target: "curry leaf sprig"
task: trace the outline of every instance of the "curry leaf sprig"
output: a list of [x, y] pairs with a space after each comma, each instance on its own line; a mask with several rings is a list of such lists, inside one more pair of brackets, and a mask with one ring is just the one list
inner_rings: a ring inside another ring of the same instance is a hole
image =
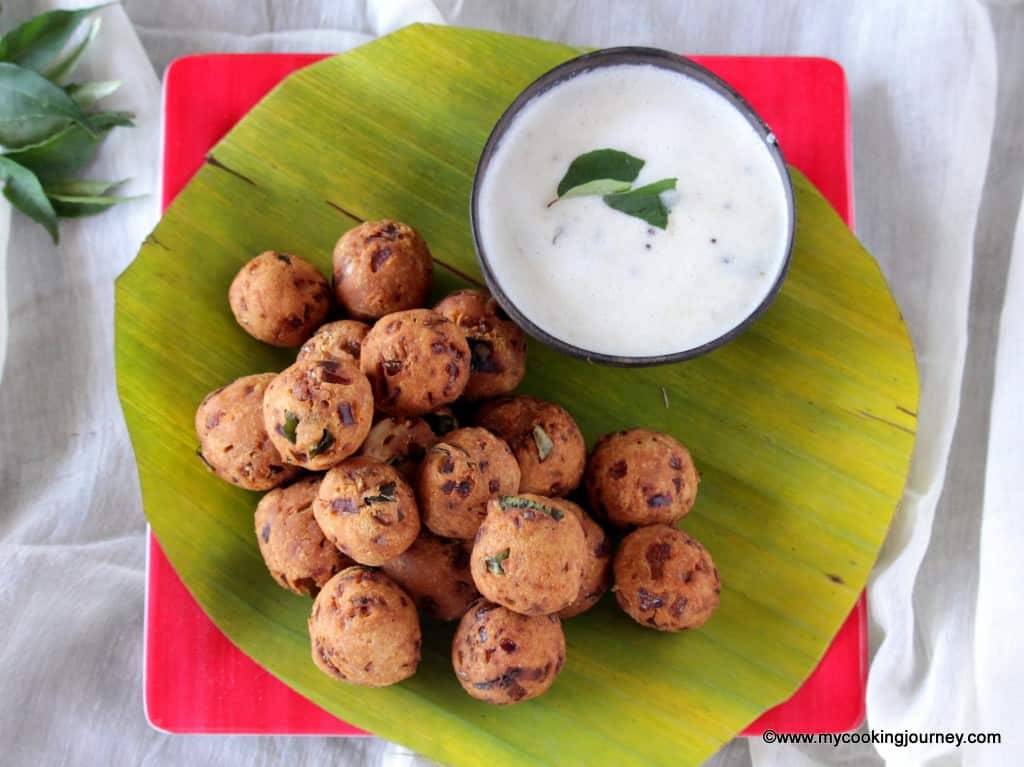
[[74, 179], [74, 175], [93, 159], [103, 139], [113, 128], [133, 125], [134, 114], [121, 111], [105, 111], [96, 107], [99, 101], [115, 92], [121, 84], [116, 81], [88, 82], [67, 82], [77, 63], [99, 32], [101, 18], [93, 18], [75, 43], [68, 46], [83, 23], [104, 5], [76, 10], [56, 10], [38, 15], [0, 37], [0, 178], [5, 196], [14, 207], [44, 227], [55, 242], [59, 241], [57, 218], [95, 215], [129, 198], [116, 196], [115, 190], [124, 181], [93, 181]]
[[557, 187], [557, 197], [549, 203], [549, 207], [560, 200], [580, 196], [600, 196], [609, 207], [642, 220], [652, 226], [663, 229], [667, 227], [669, 211], [661, 197], [662, 193], [676, 188], [677, 178], [667, 178], [636, 188], [631, 188], [646, 161], [621, 151], [605, 148], [584, 153], [573, 160]]

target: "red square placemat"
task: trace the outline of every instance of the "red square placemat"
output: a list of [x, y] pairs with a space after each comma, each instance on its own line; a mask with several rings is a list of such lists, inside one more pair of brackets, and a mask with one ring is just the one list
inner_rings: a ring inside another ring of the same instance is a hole
[[[148, 539], [145, 670], [145, 707], [150, 724], [160, 729], [180, 733], [297, 734], [359, 735], [365, 733], [315, 706], [259, 667], [226, 639], [188, 593], [151, 533]], [[824, 59], [780, 57], [693, 57], [732, 84], [772, 126], [788, 161], [806, 174], [851, 226], [853, 219], [851, 152], [848, 98], [844, 74], [837, 63]], [[312, 55], [195, 55], [175, 61], [167, 71], [164, 88], [163, 207], [167, 206], [202, 164], [207, 151], [269, 90], [290, 73], [323, 57]], [[768, 728], [781, 732], [821, 732], [851, 730], [863, 720], [866, 677], [866, 607], [863, 595], [812, 675], [791, 699], [764, 714], [747, 729], [746, 734], [758, 734]]]

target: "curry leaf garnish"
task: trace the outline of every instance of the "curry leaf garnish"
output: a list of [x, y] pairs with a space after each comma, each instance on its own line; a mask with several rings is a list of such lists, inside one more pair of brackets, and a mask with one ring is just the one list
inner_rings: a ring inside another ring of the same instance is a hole
[[[4, 193], [13, 206], [46, 228], [56, 244], [58, 238], [57, 218], [91, 216], [134, 198], [112, 195], [109, 183], [103, 191], [60, 191], [53, 186], [67, 183], [74, 173], [91, 162], [106, 134], [115, 127], [132, 125], [134, 116], [128, 112], [86, 112], [100, 100], [114, 92], [120, 84], [114, 81], [71, 84], [64, 84], [99, 33], [102, 21], [96, 17], [82, 30], [84, 20], [105, 5], [75, 10], [56, 10], [40, 14], [0, 36], [0, 145], [2, 149], [0, 177]], [[85, 182], [96, 189], [104, 182]]]
[[667, 227], [669, 211], [662, 200], [660, 194], [676, 188], [677, 178], [667, 178], [636, 188], [630, 188], [646, 162], [619, 150], [599, 149], [580, 155], [571, 164], [557, 187], [557, 197], [548, 203], [549, 207], [560, 199], [583, 196], [600, 196], [609, 207], [642, 220], [651, 226], [663, 229]]
[[335, 443], [335, 439], [331, 433], [326, 429], [323, 429], [321, 438], [317, 444], [308, 450], [308, 457], [312, 458], [326, 451]]
[[540, 462], [544, 462], [550, 454], [554, 446], [552, 441], [541, 425], [535, 424], [532, 429], [532, 435], [537, 448], [538, 456]]
[[625, 191], [629, 190], [632, 185], [632, 181], [624, 181], [612, 179], [597, 179], [574, 187], [564, 194], [559, 196], [558, 199], [563, 199], [586, 196], [603, 195]]
[[45, 184], [45, 190], [50, 195], [87, 196], [99, 196], [111, 193], [115, 189], [125, 183], [127, 179], [111, 182], [107, 181], [77, 180], [59, 181]]
[[586, 195], [605, 194], [629, 189], [644, 165], [645, 161], [621, 151], [607, 148], [585, 153], [574, 159], [557, 187], [558, 199], [569, 197]]
[[559, 521], [564, 518], [564, 512], [552, 506], [520, 496], [505, 495], [499, 497], [499, 506], [502, 510], [515, 509], [526, 509], [540, 512], [546, 514], [556, 521]]
[[100, 81], [75, 83], [65, 86], [65, 90], [72, 99], [84, 109], [92, 107], [101, 99], [111, 95], [119, 89], [122, 81], [116, 80], [110, 81]]
[[58, 215], [64, 217], [80, 217], [94, 215], [119, 203], [138, 198], [116, 196], [111, 193], [125, 181], [107, 182], [103, 181], [73, 180], [44, 185], [45, 191]]
[[61, 81], [67, 74], [73, 70], [86, 50], [96, 38], [101, 26], [101, 18], [92, 20], [84, 37], [73, 47], [69, 53], [48, 67], [43, 73], [47, 78], [55, 82]]
[[104, 137], [115, 127], [132, 125], [132, 114], [124, 112], [102, 112], [86, 116], [91, 131], [79, 124], [71, 124], [40, 142], [7, 151], [4, 155], [32, 171], [48, 187], [54, 183], [68, 179], [71, 175], [92, 161]]
[[92, 161], [101, 142], [108, 129], [92, 135], [81, 125], [72, 124], [41, 142], [6, 152], [5, 156], [17, 162], [34, 173], [42, 183], [49, 184], [58, 180], [67, 178]]
[[284, 422], [281, 428], [281, 432], [285, 438], [289, 440], [292, 444], [296, 444], [296, 430], [299, 423], [299, 417], [291, 412], [286, 410], [284, 413]]
[[81, 108], [64, 90], [34, 71], [6, 62], [0, 62], [0, 143], [9, 148], [18, 148], [41, 142], [73, 123], [80, 125], [90, 134], [96, 133]]
[[397, 484], [394, 482], [387, 482], [380, 485], [377, 490], [377, 494], [364, 497], [363, 502], [364, 507], [378, 503], [388, 503], [397, 501]]
[[69, 218], [92, 216], [123, 202], [139, 199], [139, 196], [123, 197], [109, 195], [87, 196], [79, 196], [48, 194], [49, 198], [58, 216]]
[[[84, 19], [104, 6], [99, 5], [92, 7], [75, 10], [55, 10], [37, 15], [5, 34], [0, 40], [0, 60], [15, 63], [23, 67], [41, 71], [53, 62]], [[64, 68], [65, 72], [73, 66], [73, 61], [71, 65]]]
[[55, 244], [58, 240], [57, 214], [38, 179], [32, 172], [7, 157], [0, 157], [0, 180], [3, 184], [3, 194], [16, 208], [43, 226], [51, 236]]
[[135, 113], [128, 111], [117, 110], [113, 111], [104, 111], [88, 115], [87, 120], [88, 124], [93, 130], [98, 132], [115, 127], [130, 127], [134, 125]]
[[500, 575], [506, 575], [502, 563], [510, 556], [510, 549], [507, 548], [497, 554], [490, 556], [484, 557], [484, 561], [487, 569], [491, 574]]
[[677, 178], [666, 178], [641, 187], [624, 192], [605, 195], [603, 199], [605, 203], [614, 209], [645, 221], [650, 225], [662, 229], [667, 228], [668, 218], [668, 210], [660, 197], [662, 193], [676, 188]]

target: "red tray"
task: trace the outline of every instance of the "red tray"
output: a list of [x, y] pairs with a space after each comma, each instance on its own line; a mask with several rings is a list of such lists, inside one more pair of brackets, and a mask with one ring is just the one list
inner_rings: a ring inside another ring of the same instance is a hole
[[[148, 540], [145, 669], [145, 703], [147, 719], [155, 728], [176, 733], [297, 734], [366, 735], [306, 700], [253, 662], [223, 636], [186, 590], [151, 533]], [[738, 89], [772, 127], [789, 162], [802, 170], [852, 226], [853, 216], [849, 106], [844, 73], [837, 63], [824, 59], [780, 57], [694, 57]], [[290, 73], [323, 57], [314, 55], [195, 55], [174, 61], [164, 78], [163, 207], [167, 206], [200, 167], [207, 151], [269, 90]], [[837, 732], [855, 728], [863, 721], [866, 678], [866, 605], [862, 596], [820, 663], [796, 694], [752, 723], [744, 734], [759, 734], [768, 728], [781, 732]]]

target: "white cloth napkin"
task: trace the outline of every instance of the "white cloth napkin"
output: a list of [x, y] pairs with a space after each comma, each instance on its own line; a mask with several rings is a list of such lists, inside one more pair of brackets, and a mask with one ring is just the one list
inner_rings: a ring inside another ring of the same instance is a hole
[[[9, 317], [7, 359], [0, 387], [0, 618], [9, 630], [0, 648], [0, 742], [11, 765], [337, 763], [364, 766], [419, 763], [408, 751], [376, 739], [180, 737], [154, 732], [144, 722], [141, 693], [144, 526], [133, 459], [116, 397], [112, 356], [113, 278], [129, 263], [158, 212], [159, 74], [175, 56], [202, 51], [339, 51], [417, 20], [490, 28], [583, 45], [648, 44], [688, 53], [824, 55], [841, 61], [849, 77], [852, 105], [858, 234], [881, 263], [914, 336], [923, 382], [917, 449], [906, 495], [870, 585], [872, 662], [867, 701], [870, 727], [880, 731], [1002, 731], [1005, 745], [963, 748], [790, 747], [736, 739], [712, 761], [718, 765], [891, 764], [1017, 764], [1022, 738], [1015, 732], [1024, 688], [1024, 668], [1014, 643], [1023, 628], [1020, 549], [1024, 536], [1015, 493], [1024, 464], [1021, 392], [1024, 382], [1024, 223], [1020, 224], [1011, 268], [1010, 249], [1020, 206], [1024, 154], [1018, 129], [1024, 122], [1024, 6], [1015, 2], [986, 6], [970, 0], [926, 3], [787, 1], [512, 2], [272, 0], [256, 5], [242, 0], [126, 0], [124, 8], [107, 8], [100, 42], [82, 65], [89, 78], [125, 80], [113, 104], [139, 113], [138, 128], [114, 131], [93, 171], [95, 178], [135, 177], [129, 192], [152, 194], [101, 217], [63, 224], [60, 248], [18, 214], [11, 221], [6, 270], [0, 268], [0, 340]], [[4, 28], [56, 2], [6, 2], [0, 23]]]

